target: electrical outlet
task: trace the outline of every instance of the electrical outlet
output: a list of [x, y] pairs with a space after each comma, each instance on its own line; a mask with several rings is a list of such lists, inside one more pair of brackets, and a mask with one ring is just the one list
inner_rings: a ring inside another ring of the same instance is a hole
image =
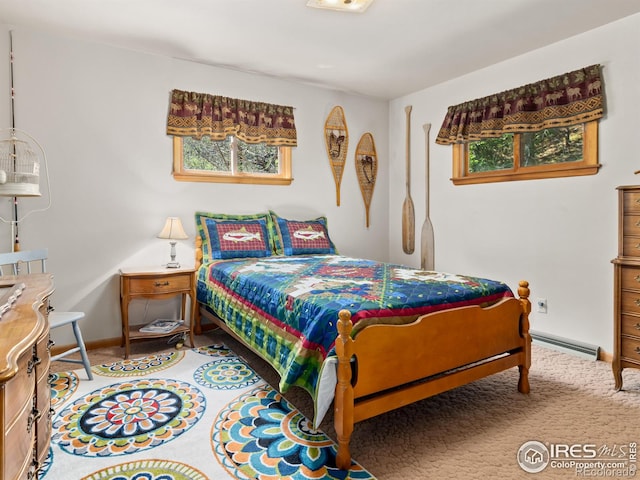
[[546, 314], [548, 309], [547, 299], [542, 298], [538, 298], [536, 301], [537, 311], [538, 313], [542, 313]]

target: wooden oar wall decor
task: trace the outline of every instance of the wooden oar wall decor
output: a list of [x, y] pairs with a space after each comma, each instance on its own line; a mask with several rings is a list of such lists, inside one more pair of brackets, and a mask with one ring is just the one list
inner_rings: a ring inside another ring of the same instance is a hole
[[422, 227], [421, 236], [421, 269], [430, 271], [434, 270], [434, 231], [429, 212], [430, 208], [430, 186], [429, 173], [430, 169], [429, 152], [429, 136], [431, 124], [427, 123], [422, 126], [425, 134], [425, 187], [426, 191], [425, 196], [426, 203], [425, 220]]
[[406, 122], [406, 195], [402, 209], [402, 247], [405, 254], [413, 254], [415, 247], [415, 219], [414, 206], [410, 192], [410, 185], [411, 181], [410, 176], [410, 117], [412, 106], [405, 106]]
[[370, 224], [370, 219], [369, 214], [371, 201], [375, 185], [377, 175], [378, 163], [374, 140], [372, 134], [367, 132], [363, 134], [357, 146], [355, 156], [355, 165], [358, 181], [365, 205], [366, 223], [367, 229]]
[[348, 131], [343, 109], [341, 106], [335, 106], [329, 114], [325, 122], [324, 133], [325, 131], [325, 143], [336, 186], [336, 198], [337, 206], [340, 206], [340, 186], [346, 161], [348, 146]]

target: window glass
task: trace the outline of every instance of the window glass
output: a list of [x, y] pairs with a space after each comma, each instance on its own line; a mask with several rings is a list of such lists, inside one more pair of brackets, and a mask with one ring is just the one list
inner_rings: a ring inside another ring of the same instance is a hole
[[269, 145], [265, 143], [249, 144], [239, 140], [233, 136], [229, 136], [222, 140], [213, 140], [205, 136], [200, 139], [174, 136], [174, 168], [173, 175], [176, 180], [233, 183], [278, 184], [282, 185], [291, 183], [291, 147], [281, 147]]
[[536, 132], [507, 134], [494, 138], [489, 138], [453, 145], [453, 173], [452, 180], [456, 185], [573, 176], [596, 174], [600, 167], [598, 160], [598, 121], [592, 121], [580, 125], [547, 129]]
[[532, 133], [526, 133], [522, 134], [521, 144], [522, 152], [522, 167], [582, 161], [583, 157], [583, 135], [584, 129], [582, 124], [577, 126], [554, 128]]

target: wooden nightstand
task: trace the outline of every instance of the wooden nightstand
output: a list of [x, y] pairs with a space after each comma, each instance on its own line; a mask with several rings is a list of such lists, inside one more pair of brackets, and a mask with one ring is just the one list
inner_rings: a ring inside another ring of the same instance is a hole
[[[148, 268], [120, 268], [120, 289], [122, 324], [122, 343], [125, 349], [125, 360], [130, 356], [130, 342], [135, 340], [173, 336], [179, 333], [188, 333], [191, 347], [194, 347], [193, 327], [196, 301], [195, 268], [181, 268], [171, 269], [164, 267], [152, 267]], [[169, 332], [157, 333], [139, 332], [139, 328], [143, 325], [129, 325], [129, 302], [134, 298], [162, 299], [174, 296], [179, 294], [182, 296], [181, 303], [181, 316], [186, 323]], [[186, 296], [190, 297], [189, 317], [187, 320], [186, 301]]]

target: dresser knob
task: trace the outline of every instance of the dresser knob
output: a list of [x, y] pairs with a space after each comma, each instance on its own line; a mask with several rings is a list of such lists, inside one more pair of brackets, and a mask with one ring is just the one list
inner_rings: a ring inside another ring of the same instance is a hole
[[640, 307], [640, 299], [636, 299], [634, 303], [638, 306]]
[[[163, 282], [154, 282], [154, 286], [158, 287], [165, 286], [169, 286], [169, 281], [165, 281]], [[636, 248], [640, 248], [640, 244], [639, 246]]]
[[635, 350], [636, 353], [640, 354], [640, 347], [636, 347]]
[[635, 278], [636, 282], [640, 282], [640, 275], [636, 275]]

